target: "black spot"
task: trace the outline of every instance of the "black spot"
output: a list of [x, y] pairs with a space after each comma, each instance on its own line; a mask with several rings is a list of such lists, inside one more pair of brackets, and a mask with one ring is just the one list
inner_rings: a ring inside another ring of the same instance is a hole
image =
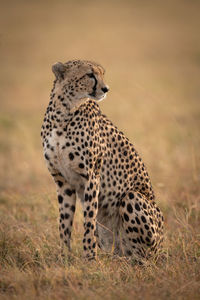
[[89, 213], [89, 217], [91, 217], [92, 218], [94, 214], [93, 211], [90, 211]]
[[145, 242], [142, 236], [140, 236], [140, 239], [143, 244], [145, 244]]
[[65, 219], [68, 219], [70, 216], [68, 213], [65, 213]]
[[123, 207], [125, 207], [125, 201], [123, 201], [121, 205]]
[[66, 195], [71, 196], [73, 192], [71, 191], [73, 190], [67, 189], [66, 188], [65, 193]]
[[73, 204], [71, 207], [72, 212], [75, 212], [75, 206]]
[[58, 180], [57, 183], [59, 187], [62, 187], [63, 186], [63, 182], [62, 182]]
[[62, 135], [62, 131], [58, 131], [56, 132], [58, 136], [61, 136]]
[[129, 199], [133, 199], [134, 197], [134, 195], [131, 191], [129, 194]]
[[58, 195], [58, 202], [61, 204], [63, 201], [63, 197], [60, 195]]
[[[125, 192], [121, 195], [121, 199], [123, 199], [126, 196], [126, 193]], [[113, 192], [114, 193], [114, 192]], [[113, 195], [114, 195], [114, 194]]]
[[133, 227], [133, 232], [134, 230], [137, 234], [138, 232], [138, 228], [137, 227]]
[[91, 226], [91, 222], [88, 222], [87, 225], [87, 227], [90, 227]]
[[146, 223], [146, 219], [145, 216], [141, 216], [141, 221], [142, 219], [143, 223]]
[[48, 157], [47, 153], [44, 154], [46, 160], [49, 160], [49, 155]]
[[84, 234], [85, 237], [90, 231], [88, 228]]
[[160, 211], [160, 210], [157, 206], [156, 209], [159, 213]]
[[140, 221], [138, 217], [136, 215], [135, 221], [136, 219], [137, 224], [140, 225]]
[[129, 216], [125, 213], [124, 212], [124, 217], [125, 221], [129, 222], [127, 221], [129, 221]]
[[149, 244], [150, 243], [150, 239], [147, 237], [146, 236], [146, 240]]
[[83, 169], [84, 168], [84, 164], [82, 163], [80, 163], [79, 166], [79, 168]]
[[66, 235], [68, 235], [66, 234], [71, 235], [71, 233], [68, 228], [64, 231], [65, 236]]
[[134, 232], [133, 231], [132, 227], [128, 227], [128, 231], [130, 232]]
[[135, 209], [138, 211], [140, 211], [140, 205], [139, 207], [138, 203], [135, 204]]
[[73, 153], [70, 152], [69, 155], [69, 159], [72, 160], [74, 159], [74, 157]]
[[127, 211], [130, 213], [134, 212], [133, 211], [132, 205], [129, 203], [127, 206]]

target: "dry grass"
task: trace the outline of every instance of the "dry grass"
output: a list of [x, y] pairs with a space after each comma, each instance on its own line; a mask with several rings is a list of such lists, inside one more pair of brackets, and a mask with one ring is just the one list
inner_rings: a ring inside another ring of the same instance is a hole
[[[0, 299], [126, 299], [200, 299], [200, 111], [199, 94], [200, 62], [200, 44], [199, 39], [200, 17], [200, 1], [104, 1], [18, 1], [0, 2], [0, 42], [1, 64], [0, 82], [1, 86], [0, 139]], [[44, 165], [39, 132], [53, 78], [49, 67], [56, 61], [65, 61], [73, 58], [83, 58], [98, 61], [107, 69], [106, 75], [110, 90], [108, 98], [101, 104], [101, 108], [135, 144], [149, 169], [160, 206], [165, 216], [166, 237], [162, 257], [156, 262], [151, 260], [148, 266], [141, 267], [100, 252], [97, 263], [86, 263], [82, 258], [82, 214], [80, 206], [77, 211], [73, 231], [73, 248], [71, 261], [63, 263], [60, 256], [60, 250], [57, 219], [58, 210], [54, 185]]]

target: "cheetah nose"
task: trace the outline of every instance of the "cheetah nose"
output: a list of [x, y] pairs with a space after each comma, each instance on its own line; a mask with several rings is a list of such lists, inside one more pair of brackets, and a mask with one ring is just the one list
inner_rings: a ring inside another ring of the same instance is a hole
[[104, 93], [108, 92], [109, 90], [109, 88], [107, 87], [103, 87], [102, 90]]

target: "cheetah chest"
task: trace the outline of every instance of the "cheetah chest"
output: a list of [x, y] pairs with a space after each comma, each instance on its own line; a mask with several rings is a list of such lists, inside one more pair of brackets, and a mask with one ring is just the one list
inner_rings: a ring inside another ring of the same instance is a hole
[[76, 168], [77, 162], [75, 158], [73, 161], [69, 159], [70, 153], [72, 151], [72, 147], [66, 147], [66, 145], [70, 140], [64, 136], [62, 135], [58, 136], [56, 130], [53, 130], [48, 140], [50, 147], [45, 147], [45, 157], [47, 156], [48, 158], [47, 163], [49, 167], [61, 173], [65, 180], [74, 187], [78, 189], [79, 189], [82, 184], [82, 179], [78, 173], [76, 172]]

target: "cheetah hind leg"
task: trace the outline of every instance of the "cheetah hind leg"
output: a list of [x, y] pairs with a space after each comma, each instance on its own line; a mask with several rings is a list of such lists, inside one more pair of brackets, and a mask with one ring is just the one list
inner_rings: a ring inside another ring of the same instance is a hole
[[120, 232], [121, 236], [121, 241], [122, 251], [123, 255], [131, 257], [140, 262], [151, 256], [152, 254], [156, 254], [162, 242], [163, 238], [163, 217], [161, 212], [155, 202], [151, 202], [147, 200], [145, 196], [137, 192], [129, 192], [122, 201], [120, 206], [121, 228]]

